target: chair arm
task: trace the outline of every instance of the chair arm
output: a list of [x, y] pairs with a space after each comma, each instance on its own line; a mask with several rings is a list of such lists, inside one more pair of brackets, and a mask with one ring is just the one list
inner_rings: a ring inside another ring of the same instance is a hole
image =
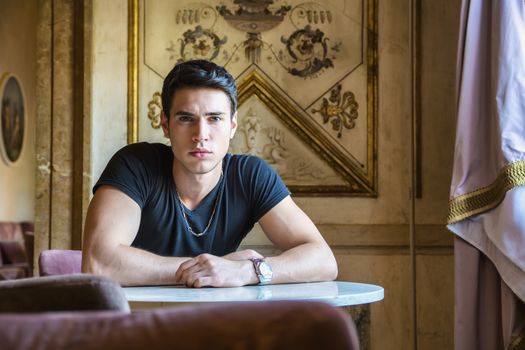
[[80, 310], [112, 310], [129, 311], [129, 305], [121, 288], [117, 283], [105, 277], [86, 274], [71, 275], [27, 278], [0, 282], [0, 312], [34, 312]]

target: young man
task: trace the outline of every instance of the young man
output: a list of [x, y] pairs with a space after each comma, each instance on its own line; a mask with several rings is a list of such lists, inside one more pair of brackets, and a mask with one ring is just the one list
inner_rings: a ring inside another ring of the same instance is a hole
[[[237, 127], [237, 93], [234, 79], [225, 69], [210, 62], [197, 60], [176, 65], [166, 78], [163, 85], [161, 122], [164, 135], [170, 139], [171, 147], [160, 144], [139, 143], [126, 146], [114, 155], [94, 187], [94, 196], [90, 204], [85, 225], [82, 271], [105, 275], [125, 285], [182, 284], [191, 287], [227, 287], [261, 283], [277, 283], [334, 280], [337, 275], [337, 265], [332, 252], [313, 223], [291, 198], [289, 192], [279, 177], [264, 161], [252, 156], [226, 154]], [[241, 241], [258, 221], [265, 234], [282, 253], [276, 256], [265, 258], [253, 250], [236, 251]]]

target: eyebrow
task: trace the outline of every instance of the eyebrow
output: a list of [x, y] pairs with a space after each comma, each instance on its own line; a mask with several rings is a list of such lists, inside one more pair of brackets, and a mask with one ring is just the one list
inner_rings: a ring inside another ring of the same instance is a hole
[[[178, 116], [195, 116], [195, 114], [191, 112], [185, 111], [178, 111], [173, 115]], [[205, 116], [218, 116], [227, 114], [226, 112], [215, 111], [211, 112], [205, 113]]]

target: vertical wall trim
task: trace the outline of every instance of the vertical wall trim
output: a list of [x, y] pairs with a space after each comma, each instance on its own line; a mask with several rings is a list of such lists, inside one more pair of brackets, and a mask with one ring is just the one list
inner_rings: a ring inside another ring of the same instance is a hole
[[49, 162], [50, 166], [49, 181], [48, 212], [47, 233], [47, 249], [51, 249], [52, 245], [52, 213], [53, 173], [53, 143], [52, 139], [54, 134], [53, 128], [54, 104], [55, 78], [54, 60], [55, 54], [55, 45], [54, 24], [56, 19], [55, 16], [55, 0], [50, 1], [51, 6], [50, 19], [50, 85], [50, 113], [48, 121], [49, 123], [49, 133], [47, 142], [49, 142]]
[[50, 182], [51, 176], [51, 147], [50, 143], [51, 137], [52, 98], [53, 67], [52, 63], [53, 57], [53, 0], [38, 0], [37, 46], [36, 113], [35, 152], [36, 156], [35, 177], [35, 208], [34, 273], [38, 272], [38, 257], [41, 251], [50, 248], [50, 200], [51, 186]]
[[84, 97], [83, 102], [83, 148], [82, 187], [82, 213], [81, 217], [82, 221], [80, 239], [82, 240], [83, 228], [91, 196], [91, 151], [92, 135], [91, 131], [92, 115], [92, 81], [93, 77], [92, 70], [92, 48], [93, 8], [93, 1], [82, 1], [84, 14], [83, 33], [84, 42], [83, 71], [84, 76], [83, 83], [83, 93]]
[[139, 17], [138, 0], [129, 0], [128, 3], [128, 83], [127, 96], [128, 122], [127, 143], [134, 143], [138, 141], [138, 54], [138, 37]]
[[81, 249], [82, 232], [83, 222], [83, 180], [84, 164], [83, 159], [85, 142], [84, 137], [83, 126], [85, 117], [84, 112], [84, 34], [84, 1], [75, 0], [73, 6], [73, 166], [72, 207], [71, 240], [71, 247], [74, 249]]
[[419, 185], [418, 156], [418, 120], [417, 116], [418, 108], [418, 71], [417, 48], [418, 26], [417, 17], [419, 13], [418, 8], [419, 0], [410, 0], [410, 25], [409, 32], [411, 55], [411, 129], [410, 156], [410, 179], [409, 198], [410, 204], [409, 219], [410, 253], [411, 301], [410, 306], [412, 337], [412, 349], [417, 350], [418, 344], [417, 312], [416, 263], [416, 247], [415, 243], [416, 229], [415, 221], [416, 213], [415, 201], [420, 191]]

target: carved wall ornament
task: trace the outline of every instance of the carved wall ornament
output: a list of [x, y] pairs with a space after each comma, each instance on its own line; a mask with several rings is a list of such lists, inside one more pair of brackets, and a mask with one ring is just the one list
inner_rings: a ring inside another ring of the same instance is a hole
[[209, 18], [213, 18], [214, 14], [213, 8], [204, 4], [193, 4], [199, 7], [194, 8], [186, 8], [180, 9], [176, 11], [175, 20], [176, 24], [185, 24], [183, 25], [189, 24], [191, 25], [201, 23], [201, 20], [205, 20]]
[[[325, 179], [327, 175], [324, 171], [302, 156], [298, 156], [294, 150], [287, 146], [286, 139], [286, 130], [268, 125], [257, 114], [251, 107], [240, 119], [238, 131], [243, 135], [242, 147], [236, 147], [232, 145], [230, 151], [234, 153], [249, 154], [255, 155], [260, 157], [267, 161], [279, 174], [284, 181], [290, 180], [297, 181], [320, 180]], [[241, 137], [238, 133], [237, 137]]]
[[349, 91], [344, 92], [342, 96], [341, 95], [342, 86], [339, 83], [335, 88], [331, 90], [329, 99], [323, 98], [319, 109], [312, 109], [312, 113], [320, 113], [324, 124], [331, 122], [333, 131], [337, 131], [337, 137], [341, 139], [342, 135], [343, 127], [347, 129], [353, 129], [355, 126], [355, 121], [358, 117], [358, 104], [353, 93]]
[[[138, 120], [128, 125], [128, 136], [138, 134], [136, 141], [165, 142], [165, 137], [155, 129], [160, 128], [161, 104], [159, 89], [165, 76], [177, 62], [195, 59], [208, 59], [226, 68], [237, 80], [239, 92], [239, 131], [234, 138], [235, 152], [255, 154], [263, 158], [275, 168], [295, 195], [377, 196], [377, 0], [306, 1], [302, 0], [181, 0], [174, 1], [143, 0], [142, 5], [130, 8], [130, 18], [139, 18], [138, 22], [130, 20], [129, 37], [139, 38], [140, 56], [135, 52], [138, 62], [130, 60], [129, 73], [140, 73], [140, 78], [128, 85], [128, 101], [138, 101], [138, 113], [131, 109], [129, 120]], [[144, 118], [134, 118], [139, 112]]]
[[227, 41], [227, 37], [219, 38], [219, 36], [210, 29], [204, 29], [198, 24], [193, 30], [189, 29], [183, 33], [183, 38], [179, 39], [180, 45], [178, 50], [174, 42], [170, 40], [170, 46], [166, 50], [171, 53], [170, 60], [173, 60], [176, 56], [176, 52], [179, 51], [179, 57], [177, 61], [185, 61], [191, 59], [204, 59], [213, 61], [219, 54], [221, 48]]
[[[289, 5], [282, 5], [274, 10], [269, 7], [275, 2], [271, 0], [234, 0], [237, 9], [231, 9], [223, 4], [214, 7], [201, 3], [192, 3], [176, 11], [175, 18], [176, 24], [187, 28], [180, 37], [169, 41], [165, 49], [168, 53], [170, 61], [178, 62], [194, 59], [205, 59], [215, 61], [220, 57], [225, 66], [231, 62], [237, 62], [241, 59], [240, 52], [244, 52], [244, 58], [252, 63], [260, 63], [263, 50], [270, 52], [266, 59], [279, 64], [291, 75], [303, 78], [311, 78], [316, 77], [325, 69], [334, 67], [334, 60], [341, 49], [342, 41], [334, 41], [333, 45], [328, 45], [329, 39], [320, 27], [330, 25], [333, 20], [332, 12], [319, 4], [311, 3], [302, 3], [293, 7]], [[215, 25], [221, 17], [234, 28], [245, 33], [245, 41], [237, 42], [228, 50], [224, 49], [229, 37], [217, 34], [224, 29]], [[280, 24], [285, 20], [289, 20], [292, 30], [288, 35], [281, 35], [282, 48], [276, 46], [276, 42], [272, 43], [265, 41], [262, 36], [263, 32], [271, 30]]]
[[[376, 195], [367, 177], [360, 169], [361, 165], [347, 161], [346, 155], [332, 144], [328, 137], [319, 132], [317, 126], [303, 114], [299, 112], [283, 97], [255, 70], [239, 81], [238, 94], [239, 105], [242, 106], [250, 97], [255, 96], [271, 110], [273, 116], [277, 117], [287, 130], [295, 135], [317, 155], [329, 165], [348, 185], [326, 186], [289, 185], [290, 190], [297, 195], [341, 195], [348, 194], [364, 196]], [[260, 156], [276, 169], [285, 182], [289, 179], [322, 179], [325, 175], [322, 171], [311, 166], [311, 162], [307, 159], [295, 156], [287, 146], [284, 130], [265, 127], [264, 117], [256, 115], [252, 110], [248, 111], [239, 124], [239, 130], [245, 133], [246, 144], [250, 143], [251, 145], [240, 149], [232, 150], [236, 153], [248, 152]]]
[[285, 44], [287, 52], [292, 59], [293, 66], [287, 68], [288, 72], [293, 75], [301, 77], [307, 77], [318, 73], [321, 69], [333, 67], [333, 61], [327, 57], [328, 47], [327, 43], [328, 38], [324, 37], [324, 33], [320, 29], [313, 30], [309, 24], [302, 29], [300, 29], [291, 34], [289, 38], [281, 36], [281, 42]]
[[162, 108], [161, 97], [161, 93], [157, 91], [153, 93], [152, 100], [150, 100], [147, 105], [148, 107], [148, 119], [150, 119], [152, 128], [156, 129], [160, 128], [160, 119]]
[[238, 5], [237, 10], [233, 11], [228, 8], [224, 5], [217, 6], [218, 13], [232, 26], [238, 30], [246, 32], [247, 39], [241, 44], [244, 48], [246, 58], [253, 62], [259, 62], [261, 55], [261, 51], [264, 44], [261, 35], [262, 32], [272, 29], [282, 22], [286, 14], [292, 7], [284, 5], [273, 12], [268, 7], [273, 4], [274, 0], [234, 0], [234, 4]]

